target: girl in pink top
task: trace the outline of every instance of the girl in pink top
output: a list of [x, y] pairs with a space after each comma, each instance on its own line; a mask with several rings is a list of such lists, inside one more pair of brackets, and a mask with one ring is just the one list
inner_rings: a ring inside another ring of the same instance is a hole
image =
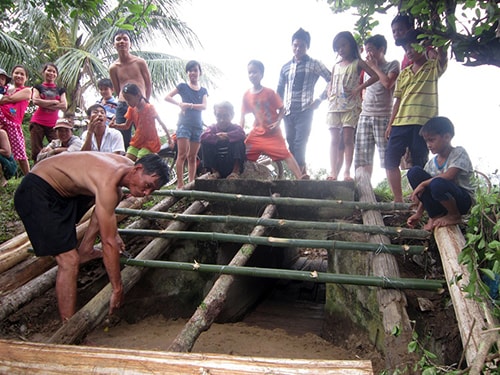
[[21, 170], [25, 176], [29, 172], [30, 168], [26, 155], [25, 142], [22, 130], [22, 123], [31, 95], [31, 88], [24, 85], [28, 79], [28, 72], [22, 65], [16, 65], [12, 71], [12, 77], [13, 85], [9, 86], [7, 91], [0, 100], [0, 128], [3, 128], [7, 132], [14, 157], [18, 162]]
[[44, 82], [33, 87], [33, 103], [38, 106], [32, 117], [30, 127], [32, 159], [36, 162], [37, 156], [40, 151], [43, 147], [43, 140], [45, 136], [49, 142], [57, 138], [54, 128], [56, 122], [59, 117], [59, 110], [64, 111], [67, 109], [66, 94], [66, 90], [57, 86], [55, 82], [58, 76], [58, 69], [56, 65], [52, 63], [48, 63], [43, 66], [42, 74]]

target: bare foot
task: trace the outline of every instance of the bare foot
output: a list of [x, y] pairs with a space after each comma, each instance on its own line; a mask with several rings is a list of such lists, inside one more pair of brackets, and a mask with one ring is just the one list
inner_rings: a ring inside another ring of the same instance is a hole
[[93, 247], [91, 251], [89, 252], [85, 252], [79, 253], [80, 257], [80, 264], [83, 264], [90, 261], [94, 259], [98, 259], [103, 257], [103, 253], [100, 248]]
[[346, 181], [350, 182], [354, 181], [352, 177], [349, 175], [344, 175], [344, 181]]
[[434, 227], [440, 227], [449, 226], [462, 223], [462, 216], [460, 215], [453, 215], [447, 214], [447, 215], [440, 217], [435, 220], [434, 221]]
[[433, 229], [435, 225], [434, 224], [434, 219], [430, 218], [429, 217], [429, 221], [424, 225], [423, 229], [428, 231], [432, 231], [432, 229]]
[[327, 179], [327, 181], [335, 181], [338, 179], [336, 177], [332, 176], [328, 176]]

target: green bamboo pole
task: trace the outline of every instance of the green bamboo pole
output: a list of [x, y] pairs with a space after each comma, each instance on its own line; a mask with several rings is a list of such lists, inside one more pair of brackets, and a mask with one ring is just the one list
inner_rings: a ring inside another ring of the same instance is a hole
[[405, 254], [410, 255], [421, 254], [427, 249], [423, 246], [396, 245], [365, 243], [330, 240], [320, 240], [298, 239], [271, 237], [257, 237], [248, 235], [228, 234], [213, 232], [172, 231], [138, 229], [118, 229], [120, 235], [130, 235], [151, 237], [172, 238], [205, 241], [215, 241], [245, 243], [278, 247], [292, 247], [321, 248], [343, 250], [372, 251], [378, 253]]
[[386, 211], [403, 210], [409, 210], [412, 205], [407, 203], [385, 202], [362, 202], [346, 201], [330, 199], [312, 199], [304, 198], [282, 197], [274, 198], [270, 196], [255, 196], [236, 194], [210, 192], [190, 190], [191, 191], [175, 190], [158, 190], [152, 193], [154, 195], [183, 197], [196, 199], [215, 200], [261, 204], [270, 204], [292, 206], [327, 207], [340, 207], [361, 210], [382, 210]]
[[372, 276], [364, 276], [341, 274], [326, 273], [322, 272], [278, 269], [251, 267], [201, 264], [196, 262], [192, 263], [182, 262], [150, 260], [141, 260], [121, 258], [121, 263], [130, 266], [154, 268], [161, 268], [186, 271], [196, 271], [200, 272], [244, 276], [274, 278], [281, 279], [305, 281], [320, 283], [329, 283], [371, 286], [389, 289], [400, 289], [431, 290], [438, 291], [443, 289], [445, 284], [445, 280], [428, 280], [405, 278], [392, 278]]
[[290, 228], [314, 230], [329, 230], [338, 232], [343, 231], [359, 232], [394, 236], [400, 238], [427, 239], [430, 237], [430, 232], [422, 230], [402, 228], [388, 227], [376, 225], [366, 225], [346, 223], [309, 221], [302, 221], [279, 219], [268, 219], [227, 215], [218, 216], [216, 215], [189, 215], [174, 213], [121, 208], [116, 208], [115, 213], [125, 215], [168, 220], [176, 220], [184, 222], [194, 222], [235, 224], [262, 225], [268, 227]]

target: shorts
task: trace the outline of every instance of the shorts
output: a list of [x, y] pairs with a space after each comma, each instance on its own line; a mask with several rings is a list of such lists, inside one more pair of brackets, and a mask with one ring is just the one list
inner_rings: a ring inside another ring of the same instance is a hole
[[138, 160], [146, 155], [153, 153], [153, 152], [146, 148], [143, 148], [139, 149], [133, 146], [129, 146], [127, 149], [127, 154], [129, 154], [134, 155]]
[[409, 148], [414, 166], [424, 166], [428, 159], [429, 151], [423, 138], [419, 133], [422, 126], [420, 125], [406, 125], [404, 126], [393, 126], [392, 128], [385, 155], [385, 168], [390, 170], [392, 169], [399, 168], [401, 162], [401, 158], [405, 153], [407, 148]]
[[37, 256], [54, 256], [75, 249], [77, 245], [76, 224], [91, 207], [94, 202], [94, 197], [81, 195], [73, 197], [63, 197], [47, 182], [33, 173], [29, 173], [24, 177], [14, 195], [14, 201], [15, 207], [24, 225], [26, 231]]
[[356, 129], [360, 113], [360, 110], [357, 108], [351, 110], [343, 112], [327, 112], [327, 124], [329, 128], [337, 128], [350, 127]]
[[180, 123], [177, 127], [176, 136], [177, 139], [181, 138], [185, 138], [189, 139], [190, 142], [193, 142], [200, 143], [201, 136], [203, 128], [200, 124], [200, 126], [191, 124], [184, 124]]
[[8, 180], [9, 179], [14, 176], [17, 170], [17, 164], [12, 154], [9, 158], [8, 156], [8, 158], [2, 155], [0, 155], [0, 162], [4, 178]]
[[261, 154], [267, 155], [269, 157], [274, 161], [278, 161], [287, 159], [292, 155], [286, 146], [286, 143], [279, 128], [275, 128], [275, 130], [271, 132], [267, 132], [259, 128], [254, 128], [249, 134], [245, 140], [247, 160], [255, 162]]
[[118, 124], [122, 124], [126, 122], [125, 114], [126, 114], [128, 109], [128, 105], [126, 101], [119, 101], [116, 108], [115, 117], [115, 122]]
[[368, 165], [373, 165], [373, 160], [376, 144], [379, 154], [381, 167], [385, 169], [385, 152], [387, 145], [387, 140], [385, 136], [385, 133], [389, 119], [387, 116], [370, 116], [360, 115], [356, 134], [355, 153], [355, 168]]

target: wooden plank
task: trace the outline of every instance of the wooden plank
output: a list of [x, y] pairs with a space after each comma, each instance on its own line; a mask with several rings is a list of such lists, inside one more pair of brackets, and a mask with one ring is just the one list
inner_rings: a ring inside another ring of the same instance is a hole
[[[415, 354], [408, 353], [407, 347], [412, 338], [412, 328], [408, 314], [406, 310], [407, 302], [404, 292], [394, 289], [386, 289], [378, 288], [377, 293], [377, 297], [382, 318], [385, 338], [385, 350], [386, 364], [388, 368], [394, 369], [409, 363], [415, 363], [418, 359]], [[372, 255], [372, 271], [375, 276], [388, 277], [400, 277], [399, 269], [395, 258], [392, 254], [381, 253]], [[370, 175], [362, 168], [356, 169], [356, 184], [359, 194], [359, 200], [366, 202], [375, 202], [376, 198], [373, 191], [370, 180]], [[362, 211], [363, 223], [369, 225], [385, 225], [379, 211], [371, 210]], [[386, 235], [369, 235], [369, 242], [381, 244], [391, 244], [390, 240]], [[392, 332], [396, 327], [400, 329], [400, 334], [395, 336]]]
[[370, 361], [342, 360], [319, 360], [248, 357], [217, 354], [160, 352], [148, 351], [75, 346], [20, 342], [4, 340], [0, 340], [0, 373], [13, 375], [22, 374], [106, 374], [110, 375], [115, 374], [158, 374], [171, 375], [186, 374], [235, 375], [258, 374], [290, 374], [317, 375], [330, 374], [363, 375], [373, 374], [372, 366]]
[[[467, 362], [470, 366], [476, 358], [481, 346], [486, 340], [486, 336], [485, 331], [496, 325], [492, 316], [489, 306], [484, 306], [472, 299], [467, 297], [467, 293], [461, 289], [469, 284], [470, 275], [465, 265], [459, 263], [458, 258], [459, 254], [465, 245], [465, 240], [458, 226], [453, 226], [441, 227], [434, 229], [434, 236], [437, 243], [443, 266], [444, 271], [458, 324]], [[499, 339], [498, 331], [488, 331], [488, 336], [493, 335], [492, 342]]]

